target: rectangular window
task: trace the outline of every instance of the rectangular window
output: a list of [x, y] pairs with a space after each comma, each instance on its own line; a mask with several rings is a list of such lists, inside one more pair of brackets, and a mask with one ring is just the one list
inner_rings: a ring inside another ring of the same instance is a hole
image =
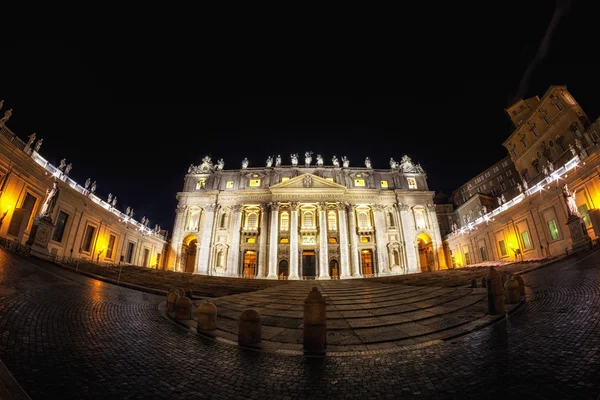
[[506, 171], [506, 175], [509, 176], [513, 175], [512, 174], [512, 172], [513, 171], [510, 170]]
[[109, 239], [106, 251], [106, 258], [108, 259], [112, 259], [113, 255], [116, 238], [115, 236], [111, 234], [109, 238]]
[[499, 167], [495, 166], [494, 168], [493, 166], [493, 172], [496, 173], [499, 171]]
[[547, 222], [551, 237], [552, 240], [556, 240], [559, 239], [559, 233], [557, 225], [555, 220], [553, 219], [549, 220]]
[[583, 219], [586, 226], [587, 227], [591, 226], [591, 221], [589, 215], [588, 209], [586, 204], [582, 204], [584, 205], [579, 206], [578, 209]]
[[199, 178], [197, 182], [196, 189], [202, 189], [206, 188], [206, 178]]
[[506, 185], [507, 184], [504, 183], [500, 184], [500, 189], [501, 191], [505, 191], [506, 189]]
[[335, 237], [329, 237], [328, 242], [331, 243], [337, 243], [337, 238]]
[[144, 251], [143, 265], [144, 267], [148, 267], [149, 255], [149, 249], [145, 248]]
[[132, 263], [134, 248], [134, 243], [130, 242], [128, 244], [126, 256], [126, 262], [128, 263]]
[[413, 178], [407, 178], [408, 188], [411, 189], [417, 189], [417, 184], [415, 179]]
[[471, 263], [470, 256], [471, 255], [467, 252], [464, 253], [465, 261], [465, 265], [470, 265]]
[[380, 180], [380, 184], [382, 188], [388, 188], [388, 182], [386, 180], [382, 180], [381, 182]]
[[254, 237], [248, 237], [246, 240], [247, 243], [255, 243], [256, 238]]
[[497, 178], [498, 182], [504, 181], [503, 180], [503, 176], [501, 175], [500, 174]]
[[325, 180], [332, 182], [334, 182], [334, 178], [330, 177], [326, 177]]
[[510, 178], [509, 183], [510, 181], [511, 186], [515, 186], [516, 184], [515, 178]]
[[252, 187], [259, 187], [260, 185], [260, 179], [251, 179], [249, 183], [249, 186]]
[[282, 177], [281, 180], [281, 182], [284, 182], [289, 180], [291, 178], [287, 177]]
[[508, 165], [508, 161], [503, 161], [502, 163], [502, 167], [507, 167]]
[[522, 233], [521, 231], [521, 236], [523, 244], [523, 248], [526, 249], [530, 249], [531, 247], [530, 237], [529, 236], [528, 231], [523, 231]]
[[60, 211], [58, 216], [57, 217], [56, 224], [53, 232], [52, 239], [54, 241], [58, 242], [62, 242], [64, 232], [67, 220], [68, 220], [68, 214], [62, 211]]
[[82, 244], [82, 250], [86, 252], [90, 252], [91, 251], [92, 243], [95, 233], [96, 228], [94, 226], [88, 225], [85, 232]]
[[363, 187], [365, 186], [365, 182], [364, 179], [355, 179], [354, 182], [354, 186], [357, 187]]
[[500, 252], [502, 257], [507, 256], [506, 246], [504, 240], [500, 240], [498, 243], [500, 248]]
[[480, 247], [480, 253], [482, 261], [487, 261], [487, 257], [486, 248], [484, 247]]
[[234, 186], [234, 181], [227, 181], [226, 184], [226, 188], [229, 189], [233, 188]]
[[497, 192], [496, 188], [492, 188], [491, 191], [492, 196], [497, 196]]
[[285, 237], [286, 238], [281, 238], [280, 241], [280, 243], [286, 244], [289, 243], [289, 238]]

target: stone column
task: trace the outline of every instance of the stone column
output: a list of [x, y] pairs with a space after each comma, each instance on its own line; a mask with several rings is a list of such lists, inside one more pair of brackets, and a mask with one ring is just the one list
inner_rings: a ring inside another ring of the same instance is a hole
[[268, 228], [267, 214], [266, 210], [268, 209], [265, 204], [261, 204], [260, 207], [261, 211], [260, 218], [259, 248], [258, 261], [258, 266], [257, 277], [261, 278], [265, 277], [268, 271], [265, 271], [266, 260], [267, 254], [267, 226]]
[[348, 205], [347, 208], [349, 226], [350, 246], [351, 252], [350, 250], [351, 267], [351, 275], [354, 277], [361, 277], [359, 266], [358, 241], [356, 226], [356, 217], [355, 210], [353, 205]]
[[231, 246], [229, 256], [228, 258], [227, 273], [228, 276], [240, 276], [239, 267], [240, 236], [241, 230], [242, 212], [243, 206], [238, 204], [233, 206], [233, 215], [234, 219], [233, 232]]
[[349, 250], [348, 235], [346, 215], [348, 205], [344, 203], [338, 205], [339, 227], [339, 232], [340, 242], [339, 246], [340, 250], [340, 279], [350, 278], [350, 265]]
[[418, 272], [418, 251], [416, 245], [416, 241], [414, 225], [414, 218], [408, 204], [398, 203], [398, 211], [399, 209], [402, 223], [402, 233], [403, 233], [408, 273], [414, 273]]
[[270, 213], [270, 219], [269, 242], [269, 253], [268, 274], [267, 278], [272, 279], [277, 279], [278, 277], [277, 273], [278, 237], [278, 218], [279, 203], [269, 203]]
[[295, 201], [291, 204], [290, 227], [290, 259], [289, 263], [290, 273], [288, 279], [299, 279], [298, 268], [298, 239], [299, 241], [298, 232], [298, 205]]
[[373, 206], [375, 227], [376, 245], [377, 251], [378, 275], [384, 275], [389, 273], [389, 265], [386, 242], [385, 227], [385, 222], [383, 210], [383, 206], [378, 204]]
[[175, 257], [174, 258], [169, 257], [173, 262], [173, 271], [182, 271], [179, 265], [181, 256], [182, 248], [182, 234], [184, 226], [184, 221], [187, 209], [187, 205], [178, 205], [176, 209], [176, 215], [174, 224], [173, 229], [173, 234], [172, 239], [170, 245], [172, 253]]
[[[428, 206], [430, 221], [431, 228], [433, 232], [434, 236], [433, 241], [434, 239], [434, 252], [437, 256], [437, 270], [448, 268], [446, 263], [442, 240], [437, 216], [435, 204], [429, 204]], [[473, 245], [473, 254], [474, 258], [480, 256], [476, 250], [476, 246]]]
[[204, 224], [201, 238], [198, 262], [195, 267], [195, 272], [203, 275], [207, 275], [209, 270], [209, 256], [212, 240], [212, 230], [214, 219], [216, 204], [212, 204], [204, 207]]
[[319, 214], [319, 272], [318, 279], [330, 279], [328, 268], [328, 239], [327, 216], [326, 203], [323, 202], [318, 204]]

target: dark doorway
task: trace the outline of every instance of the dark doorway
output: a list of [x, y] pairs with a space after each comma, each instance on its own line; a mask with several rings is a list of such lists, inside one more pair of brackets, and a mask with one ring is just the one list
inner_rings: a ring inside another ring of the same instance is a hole
[[302, 274], [303, 278], [308, 279], [313, 279], [316, 277], [315, 250], [305, 250], [302, 254]]
[[289, 264], [287, 260], [281, 260], [278, 267], [278, 277], [283, 280], [287, 279], [289, 274]]

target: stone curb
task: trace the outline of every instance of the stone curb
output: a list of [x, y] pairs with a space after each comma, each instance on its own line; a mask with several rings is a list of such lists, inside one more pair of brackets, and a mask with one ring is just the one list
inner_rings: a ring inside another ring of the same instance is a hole
[[24, 390], [15, 379], [10, 372], [6, 367], [2, 361], [0, 361], [0, 400], [31, 400]]

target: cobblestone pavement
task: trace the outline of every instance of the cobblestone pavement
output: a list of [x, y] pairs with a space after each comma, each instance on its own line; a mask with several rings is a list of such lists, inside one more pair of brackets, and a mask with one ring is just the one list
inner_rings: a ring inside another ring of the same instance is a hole
[[500, 322], [453, 340], [434, 342], [403, 352], [369, 354], [349, 357], [305, 357], [252, 351], [205, 339], [168, 321], [157, 310], [164, 297], [119, 287], [82, 276], [42, 262], [31, 262], [0, 250], [0, 358], [32, 399], [139, 399], [144, 398], [193, 399], [400, 398], [492, 398], [505, 399], [509, 396], [532, 399], [599, 399], [600, 388], [600, 252], [596, 251], [567, 258], [526, 274], [527, 303]]

